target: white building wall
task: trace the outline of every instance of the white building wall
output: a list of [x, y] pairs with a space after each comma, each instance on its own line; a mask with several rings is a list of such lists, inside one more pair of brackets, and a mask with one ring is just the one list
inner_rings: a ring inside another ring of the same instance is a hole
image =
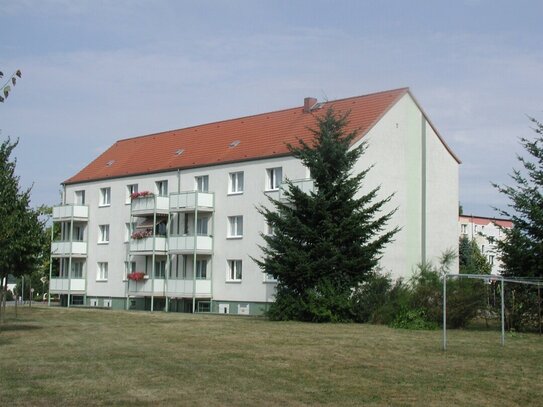
[[[303, 179], [308, 177], [307, 169], [297, 160], [288, 156], [153, 174], [148, 174], [70, 185], [65, 187], [65, 203], [74, 203], [76, 190], [85, 190], [86, 202], [89, 207], [89, 218], [86, 235], [88, 240], [87, 273], [87, 297], [126, 297], [125, 267], [127, 248], [125, 224], [130, 222], [130, 205], [127, 196], [127, 184], [138, 184], [138, 190], [156, 192], [156, 181], [168, 180], [168, 193], [195, 190], [195, 176], [209, 175], [209, 191], [215, 194], [215, 210], [210, 225], [214, 249], [211, 263], [207, 269], [212, 279], [212, 296], [214, 301], [267, 302], [273, 300], [274, 284], [264, 281], [263, 274], [251, 258], [262, 255], [258, 245], [263, 243], [260, 233], [265, 231], [265, 222], [257, 210], [257, 205], [268, 205], [265, 190], [267, 168], [282, 167], [283, 178]], [[398, 226], [402, 229], [386, 249], [380, 264], [383, 270], [395, 277], [407, 277], [424, 257], [435, 262], [445, 249], [457, 247], [458, 164], [445, 148], [409, 94], [405, 94], [363, 138], [368, 144], [367, 150], [355, 167], [356, 173], [374, 165], [365, 180], [363, 192], [381, 186], [379, 198], [395, 194], [385, 211], [397, 210], [387, 228]], [[244, 233], [241, 239], [227, 239], [228, 216], [242, 215]], [[244, 171], [244, 190], [242, 194], [228, 195], [229, 172]], [[228, 259], [240, 259], [243, 263], [243, 277], [241, 282], [227, 282]], [[110, 224], [110, 240], [108, 244], [98, 244], [99, 224]], [[111, 206], [99, 207], [100, 188], [111, 187]], [[109, 264], [108, 282], [97, 281], [98, 261]], [[136, 256], [137, 271], [145, 271], [144, 256]], [[426, 154], [422, 148], [424, 129], [426, 133]], [[425, 171], [422, 164], [425, 155], [426, 159]], [[422, 187], [426, 180], [426, 192]], [[275, 198], [278, 192], [270, 192]]]

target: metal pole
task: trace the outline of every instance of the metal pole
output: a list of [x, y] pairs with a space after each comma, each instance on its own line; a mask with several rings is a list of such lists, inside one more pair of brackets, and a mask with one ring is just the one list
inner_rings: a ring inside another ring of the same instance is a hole
[[[52, 274], [53, 258], [52, 253], [50, 253], [50, 257], [49, 276], [48, 297], [48, 306], [50, 306], [51, 302], [51, 295], [50, 291], [51, 287]], [[51, 244], [52, 244], [54, 237], [54, 226], [55, 224], [53, 220], [51, 227]]]
[[157, 195], [155, 195], [154, 200], [153, 223], [153, 235], [152, 233], [153, 240], [152, 263], [151, 269], [152, 271], [151, 294], [151, 312], [155, 311], [154, 310], [154, 284], [156, 268], [155, 265], [156, 256], [155, 252], [156, 246], [156, 219], [157, 199]]
[[504, 295], [504, 280], [502, 275], [501, 282], [501, 345], [504, 346], [505, 344], [505, 325], [504, 318], [505, 314]]
[[21, 278], [22, 278], [22, 282], [21, 297], [22, 304], [24, 305], [24, 275], [22, 275]]
[[446, 286], [447, 276], [448, 275], [444, 274], [443, 279], [443, 350], [446, 351], [447, 347], [447, 341], [446, 322]]
[[192, 313], [195, 313], [196, 305], [196, 297], [195, 299], [196, 291], [196, 270], [197, 260], [196, 256], [197, 250], [197, 228], [198, 206], [198, 190], [195, 193], [195, 201], [194, 224], [194, 239], [193, 262], [193, 281], [192, 304]]
[[542, 285], [538, 284], [538, 307], [539, 325], [539, 334], [542, 335], [542, 327], [541, 308], [541, 286]]

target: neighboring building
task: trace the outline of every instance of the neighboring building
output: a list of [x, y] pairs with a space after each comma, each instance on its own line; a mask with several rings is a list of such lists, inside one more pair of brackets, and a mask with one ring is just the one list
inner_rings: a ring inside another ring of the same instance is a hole
[[283, 179], [294, 180], [307, 191], [314, 188], [307, 169], [289, 154], [286, 143], [296, 144], [299, 138], [310, 142], [313, 136], [308, 129], [316, 126], [314, 117], [331, 106], [342, 112], [350, 111], [349, 129], [359, 132], [353, 146], [367, 140], [368, 148], [354, 168], [358, 172], [374, 166], [365, 179], [364, 192], [381, 185], [380, 198], [395, 194], [385, 210], [397, 209], [388, 227], [400, 226], [401, 230], [383, 254], [380, 268], [396, 277], [410, 275], [415, 265], [425, 259], [434, 260], [446, 250], [457, 246], [458, 160], [445, 143], [409, 91], [405, 88], [323, 103], [311, 98], [304, 99], [304, 106], [118, 141], [81, 171], [63, 183], [62, 205], [53, 208], [53, 221], [60, 226], [60, 240], [52, 242], [52, 259], [55, 263], [50, 288], [52, 294], [60, 294], [63, 306], [79, 304], [116, 308], [254, 314], [262, 313], [273, 299], [276, 281], [263, 274], [251, 258], [260, 256], [261, 233], [270, 233], [257, 209], [258, 205], [269, 205], [267, 197], [281, 198]]
[[504, 239], [504, 235], [502, 228], [510, 229], [513, 225], [511, 220], [507, 219], [502, 219], [474, 216], [460, 215], [458, 219], [459, 227], [459, 233], [460, 237], [465, 236], [471, 240], [475, 240], [481, 252], [492, 266], [492, 274], [500, 274], [502, 264], [499, 258], [499, 252], [495, 241]]

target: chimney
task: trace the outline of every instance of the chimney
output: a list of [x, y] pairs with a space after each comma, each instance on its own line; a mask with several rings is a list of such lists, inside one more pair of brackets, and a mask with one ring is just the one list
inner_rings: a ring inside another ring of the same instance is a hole
[[308, 113], [311, 112], [311, 108], [315, 106], [317, 103], [317, 99], [312, 97], [308, 97], [304, 98], [304, 113]]

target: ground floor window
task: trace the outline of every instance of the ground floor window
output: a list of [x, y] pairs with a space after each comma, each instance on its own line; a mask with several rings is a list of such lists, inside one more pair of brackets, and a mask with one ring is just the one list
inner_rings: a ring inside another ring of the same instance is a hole
[[84, 303], [84, 297], [82, 296], [74, 296], [76, 295], [72, 296], [72, 305], [83, 305]]
[[197, 304], [197, 312], [201, 313], [204, 312], [210, 312], [211, 310], [211, 305], [210, 301], [198, 301]]

